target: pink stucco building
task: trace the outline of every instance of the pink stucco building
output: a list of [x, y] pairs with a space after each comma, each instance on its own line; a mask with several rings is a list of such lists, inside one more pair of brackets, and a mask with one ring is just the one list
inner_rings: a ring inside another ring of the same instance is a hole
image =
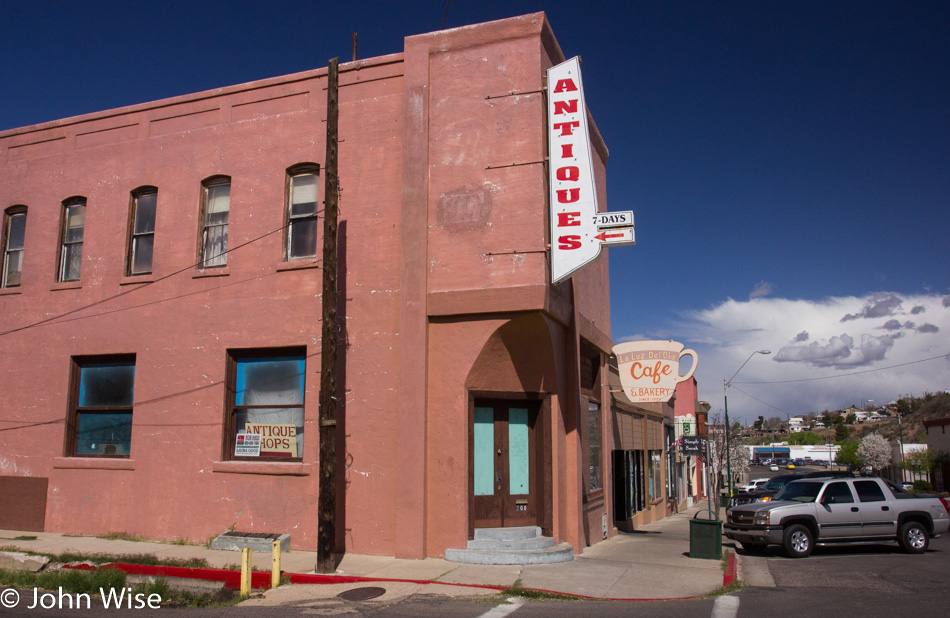
[[[315, 549], [317, 528], [322, 217], [327, 75], [326, 68], [0, 132], [0, 208], [4, 215], [4, 277], [0, 295], [0, 482], [6, 495], [0, 527], [92, 534], [111, 532], [202, 542], [226, 530], [290, 533], [294, 548]], [[608, 475], [615, 439], [606, 374], [611, 343], [607, 254], [565, 283], [551, 285], [548, 262], [544, 70], [564, 59], [543, 13], [408, 38], [398, 54], [340, 64], [340, 213], [337, 550], [421, 558], [464, 546], [475, 527], [533, 524], [578, 551], [603, 537], [604, 516], [613, 512]], [[603, 203], [607, 149], [594, 127], [590, 144]], [[244, 440], [252, 432], [263, 437], [259, 446]]]

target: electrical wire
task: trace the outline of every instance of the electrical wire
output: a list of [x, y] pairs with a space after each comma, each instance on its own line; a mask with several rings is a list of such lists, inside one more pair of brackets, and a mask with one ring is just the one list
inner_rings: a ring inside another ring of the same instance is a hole
[[806, 378], [789, 380], [771, 381], [749, 382], [731, 382], [730, 385], [737, 384], [782, 384], [804, 382], [833, 379], [876, 372], [930, 361], [950, 357], [950, 353], [928, 358], [889, 366], [853, 372], [810, 378]]
[[[155, 284], [185, 272], [189, 272], [201, 266], [202, 260], [160, 277], [137, 286], [91, 303], [36, 322], [0, 332], [0, 337], [51, 323], [56, 323], [64, 318], [149, 287]], [[265, 233], [257, 237], [223, 251], [204, 260], [208, 261], [230, 253], [289, 228], [290, 222], [278, 228]], [[102, 314], [96, 314], [92, 316], [83, 316], [73, 319], [83, 319]], [[108, 313], [125, 310], [124, 308], [102, 313]], [[320, 210], [317, 215], [324, 212]], [[322, 262], [319, 258], [316, 262]]]

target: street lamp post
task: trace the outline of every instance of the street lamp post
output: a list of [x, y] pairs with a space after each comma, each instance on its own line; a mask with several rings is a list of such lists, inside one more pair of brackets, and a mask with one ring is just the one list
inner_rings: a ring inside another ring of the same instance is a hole
[[729, 380], [724, 380], [724, 403], [725, 425], [725, 437], [727, 472], [728, 496], [731, 498], [733, 494], [733, 481], [731, 473], [731, 457], [730, 434], [730, 429], [727, 398], [727, 389], [731, 382], [741, 370], [755, 354], [760, 354], [767, 355], [771, 353], [770, 350], [759, 350], [753, 352], [737, 370]]

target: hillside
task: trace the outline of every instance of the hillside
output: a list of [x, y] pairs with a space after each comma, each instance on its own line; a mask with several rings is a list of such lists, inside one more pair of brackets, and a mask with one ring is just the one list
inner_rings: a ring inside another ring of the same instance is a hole
[[850, 426], [849, 431], [852, 438], [860, 439], [869, 433], [878, 432], [890, 441], [898, 440], [902, 432], [904, 443], [926, 443], [926, 432], [921, 421], [927, 420], [950, 417], [950, 394], [945, 392], [937, 394], [928, 394], [921, 398], [914, 398], [909, 407], [909, 411], [902, 415], [900, 425], [897, 417], [893, 416], [883, 421]]

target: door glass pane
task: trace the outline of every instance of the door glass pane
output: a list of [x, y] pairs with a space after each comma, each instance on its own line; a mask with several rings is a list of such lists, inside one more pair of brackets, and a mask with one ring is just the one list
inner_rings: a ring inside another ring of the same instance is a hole
[[494, 495], [494, 490], [494, 412], [493, 408], [481, 407], [476, 407], [474, 419], [474, 495]]
[[524, 408], [509, 408], [509, 415], [508, 439], [509, 443], [509, 476], [510, 482], [509, 495], [525, 495], [529, 493], [528, 418], [528, 410]]

